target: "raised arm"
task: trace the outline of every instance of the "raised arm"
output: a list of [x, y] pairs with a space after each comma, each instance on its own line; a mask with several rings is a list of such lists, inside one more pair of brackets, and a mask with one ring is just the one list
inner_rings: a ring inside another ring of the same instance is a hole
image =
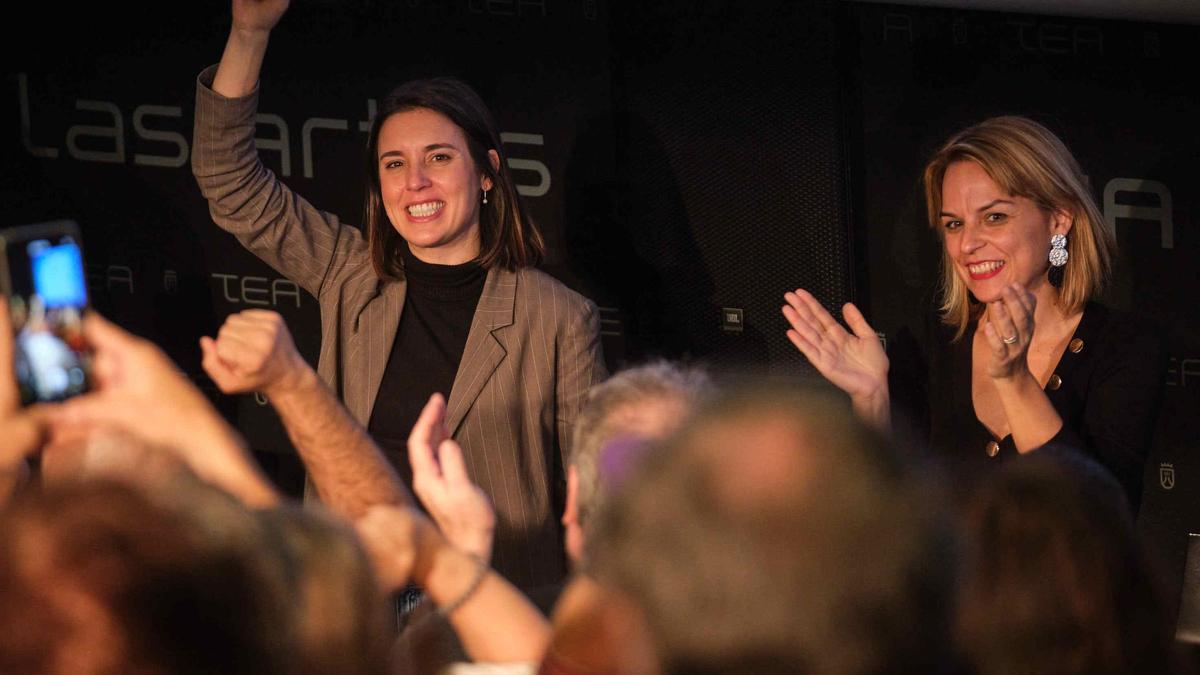
[[197, 84], [191, 167], [215, 224], [236, 236], [249, 251], [312, 294], [317, 297], [331, 275], [348, 274], [360, 266], [369, 265], [365, 240], [357, 228], [342, 224], [336, 214], [320, 211], [293, 191], [260, 161], [256, 138], [259, 73], [271, 31], [287, 7], [287, 0], [234, 0], [232, 28], [219, 66], [201, 72]]
[[410, 504], [410, 497], [381, 451], [297, 352], [283, 319], [276, 313], [265, 310], [249, 310], [230, 316], [220, 330], [216, 339], [202, 337], [203, 367], [224, 393], [263, 392], [279, 415], [322, 500], [328, 507], [352, 520], [362, 517], [370, 507], [379, 504]]
[[785, 294], [785, 302], [782, 312], [792, 328], [786, 332], [789, 339], [825, 378], [850, 396], [854, 409], [861, 419], [882, 431], [890, 430], [890, 394], [887, 380], [889, 361], [878, 336], [854, 304], [846, 303], [843, 308], [843, 316], [853, 333], [847, 332], [821, 305], [811, 294], [801, 288]]
[[212, 85], [215, 92], [228, 98], [238, 98], [248, 95], [256, 89], [262, 63], [268, 43], [270, 33], [288, 8], [289, 0], [232, 0], [232, 21], [230, 33]]

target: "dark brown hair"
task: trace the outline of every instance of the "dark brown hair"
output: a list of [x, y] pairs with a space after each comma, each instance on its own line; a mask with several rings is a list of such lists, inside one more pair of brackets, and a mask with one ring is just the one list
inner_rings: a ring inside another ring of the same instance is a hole
[[388, 634], [384, 599], [378, 591], [370, 561], [350, 527], [323, 510], [285, 504], [256, 514], [270, 536], [265, 540], [290, 574], [289, 582], [295, 632], [293, 641], [296, 657], [293, 675], [340, 673], [360, 675], [382, 675], [387, 672]]
[[988, 476], [971, 497], [965, 511], [966, 566], [954, 633], [965, 654], [980, 674], [1024, 672], [1093, 673], [1172, 672], [1171, 633], [1164, 614], [1165, 600], [1149, 559], [1137, 538], [1134, 520], [1119, 483], [1099, 464], [1064, 448], [1050, 447], [1016, 458]]
[[0, 673], [59, 673], [64, 655], [70, 655], [72, 668], [105, 674], [159, 672], [187, 675], [215, 672], [251, 675], [287, 672], [288, 650], [282, 591], [260, 559], [215, 534], [239, 525], [212, 523], [207, 532], [186, 516], [169, 509], [127, 485], [98, 481], [66, 484], [25, 492], [0, 514]]
[[[469, 154], [477, 169], [492, 180], [493, 187], [479, 217], [481, 248], [477, 262], [487, 269], [497, 266], [510, 270], [540, 264], [545, 252], [542, 236], [523, 208], [507, 165], [495, 120], [481, 98], [469, 85], [455, 78], [441, 77], [408, 81], [394, 89], [381, 103], [372, 124], [366, 152], [367, 185], [364, 212], [372, 264], [380, 278], [403, 279], [403, 264], [399, 247], [405, 243], [388, 218], [382, 202], [378, 156], [378, 136], [383, 123], [394, 114], [416, 109], [427, 109], [445, 116], [462, 130], [467, 140]], [[493, 149], [499, 156], [499, 168], [493, 167], [488, 151]]]

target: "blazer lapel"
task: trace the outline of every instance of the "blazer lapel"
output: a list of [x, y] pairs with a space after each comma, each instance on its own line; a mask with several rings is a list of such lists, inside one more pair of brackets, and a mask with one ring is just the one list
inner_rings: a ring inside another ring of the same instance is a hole
[[360, 394], [353, 400], [347, 400], [347, 406], [351, 412], [364, 426], [368, 424], [384, 373], [391, 354], [406, 296], [406, 283], [401, 281], [384, 284], [380, 293], [374, 300], [367, 303], [359, 317], [357, 330], [364, 335], [366, 348], [357, 355], [364, 360], [343, 377], [350, 379], [354, 377], [349, 373], [362, 373], [366, 376], [359, 383], [347, 382], [347, 389], [357, 390]]
[[451, 436], [456, 433], [464, 418], [487, 382], [505, 357], [507, 352], [496, 330], [514, 324], [514, 310], [517, 275], [513, 272], [493, 267], [488, 274], [473, 318], [468, 337], [447, 405], [446, 426]]

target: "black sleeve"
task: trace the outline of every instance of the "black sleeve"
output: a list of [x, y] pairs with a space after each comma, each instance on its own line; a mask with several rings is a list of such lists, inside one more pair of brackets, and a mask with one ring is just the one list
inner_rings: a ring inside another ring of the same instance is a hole
[[1098, 364], [1088, 388], [1083, 415], [1082, 438], [1078, 431], [1065, 429], [1054, 440], [1086, 449], [1102, 464], [1109, 469], [1125, 489], [1135, 510], [1140, 502], [1145, 461], [1148, 454], [1162, 400], [1167, 358], [1165, 345], [1159, 332], [1132, 321], [1110, 332], [1104, 339], [1106, 352]]

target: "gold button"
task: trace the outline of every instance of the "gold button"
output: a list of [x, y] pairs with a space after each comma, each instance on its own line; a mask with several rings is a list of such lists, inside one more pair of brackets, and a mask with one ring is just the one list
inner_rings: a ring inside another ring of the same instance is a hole
[[1069, 346], [1069, 350], [1073, 353], [1077, 354], [1081, 352], [1084, 346], [1084, 341], [1079, 338], [1075, 338], [1070, 341]]
[[1061, 387], [1062, 383], [1062, 378], [1057, 374], [1052, 374], [1047, 383], [1047, 388], [1052, 391], [1056, 391]]
[[985, 447], [987, 456], [989, 457], [993, 457], [997, 456], [1000, 450], [1000, 446], [999, 443], [993, 440], [994, 441], [989, 441]]

